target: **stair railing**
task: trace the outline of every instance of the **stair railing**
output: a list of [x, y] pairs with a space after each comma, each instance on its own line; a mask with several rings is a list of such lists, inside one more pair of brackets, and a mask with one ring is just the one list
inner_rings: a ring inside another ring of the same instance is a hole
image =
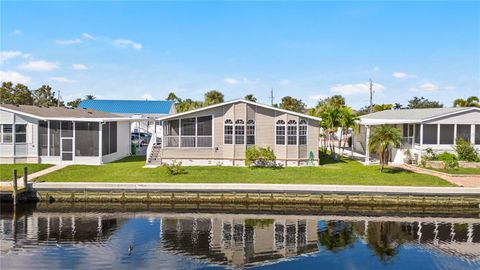
[[150, 163], [151, 155], [152, 150], [157, 140], [155, 131], [153, 134], [152, 132], [152, 137], [150, 139], [146, 152], [146, 163], [148, 164]]

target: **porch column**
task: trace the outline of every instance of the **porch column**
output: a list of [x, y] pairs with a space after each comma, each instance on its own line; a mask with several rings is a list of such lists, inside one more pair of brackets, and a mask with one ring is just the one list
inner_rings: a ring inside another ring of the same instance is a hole
[[103, 126], [102, 122], [99, 122], [99, 152], [98, 150], [100, 160], [100, 164], [104, 163], [103, 162], [102, 160], [103, 152], [102, 154], [103, 146], [102, 137], [103, 130], [102, 126]]
[[420, 124], [420, 146], [423, 146], [423, 124]]
[[437, 124], [437, 145], [440, 145], [440, 124]]
[[365, 165], [369, 165], [370, 163], [370, 157], [369, 144], [370, 130], [370, 126], [368, 125], [366, 125], [366, 141], [365, 158]]
[[454, 140], [453, 144], [456, 145], [457, 133], [457, 124], [454, 124]]
[[471, 129], [470, 136], [470, 141], [472, 145], [475, 145], [475, 126], [473, 123], [470, 128]]

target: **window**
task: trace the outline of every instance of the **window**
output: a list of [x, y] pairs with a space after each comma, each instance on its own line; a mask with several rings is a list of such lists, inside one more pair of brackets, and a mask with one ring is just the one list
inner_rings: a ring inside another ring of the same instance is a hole
[[98, 148], [99, 150], [99, 123], [95, 122], [75, 122], [75, 156], [99, 156]]
[[5, 143], [12, 143], [12, 133], [13, 129], [12, 128], [12, 124], [5, 124], [1, 126], [2, 128], [2, 142]]
[[64, 137], [73, 137], [73, 122], [69, 121], [61, 121], [61, 136]]
[[213, 133], [212, 128], [213, 128], [212, 121], [212, 116], [205, 116], [203, 117], [198, 117], [197, 120], [197, 147], [212, 147], [212, 137]]
[[424, 124], [423, 127], [423, 144], [437, 144], [437, 134], [438, 136], [437, 129], [438, 125], [436, 124]]
[[287, 124], [287, 144], [290, 145], [296, 145], [297, 143], [297, 122], [294, 120], [289, 120]]
[[26, 124], [15, 124], [15, 143], [26, 143]]
[[282, 120], [278, 120], [276, 123], [276, 144], [280, 145], [284, 145], [285, 143], [285, 122]]
[[39, 121], [38, 133], [39, 147], [39, 155], [42, 156], [48, 156], [48, 121]]
[[195, 122], [195, 118], [188, 118], [184, 119], [181, 119], [181, 147], [195, 147], [195, 127], [196, 123]]
[[246, 129], [247, 135], [246, 133], [247, 139], [247, 144], [255, 144], [255, 121], [253, 120], [248, 120], [247, 123], [247, 127], [246, 125], [247, 131]]
[[440, 144], [454, 144], [454, 125], [452, 124], [444, 124], [440, 125]]
[[470, 138], [471, 126], [469, 125], [457, 125], [457, 138], [461, 138], [466, 141], [469, 142], [470, 142]]
[[414, 143], [420, 143], [420, 129], [421, 125], [419, 124], [415, 124], [414, 127], [415, 130]]
[[167, 147], [179, 147], [179, 131], [180, 125], [179, 120], [171, 120], [165, 122], [164, 131], [164, 141], [165, 139], [164, 146]]
[[50, 156], [60, 156], [60, 121], [50, 121]]
[[117, 152], [117, 122], [107, 122], [102, 125], [102, 155], [106, 155], [111, 154]]
[[301, 120], [300, 122], [299, 129], [299, 144], [302, 145], [306, 145], [307, 143], [307, 126], [308, 126], [306, 121], [305, 120]]
[[232, 144], [233, 142], [233, 124], [232, 120], [228, 119], [224, 121], [224, 144]]
[[235, 144], [244, 144], [245, 136], [245, 130], [244, 121], [242, 120], [236, 120], [235, 125]]

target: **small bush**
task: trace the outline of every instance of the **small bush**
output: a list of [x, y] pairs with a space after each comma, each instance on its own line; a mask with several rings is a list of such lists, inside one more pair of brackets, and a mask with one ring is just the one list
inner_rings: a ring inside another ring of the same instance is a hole
[[246, 148], [246, 153], [245, 164], [246, 166], [265, 167], [272, 167], [276, 166], [276, 157], [273, 151], [270, 147], [264, 148], [258, 148], [254, 146]]
[[173, 175], [186, 174], [186, 170], [185, 169], [182, 165], [182, 161], [178, 162], [174, 161], [170, 164], [164, 164], [167, 170], [167, 174], [173, 176]]
[[462, 161], [479, 162], [480, 158], [476, 150], [470, 143], [470, 142], [466, 141], [461, 138], [457, 138], [456, 142], [456, 146], [454, 148], [458, 156], [458, 159]]
[[454, 168], [458, 168], [459, 166], [458, 160], [456, 155], [447, 152], [443, 152], [443, 153], [436, 155], [436, 159], [434, 160], [443, 161], [445, 165], [445, 168], [450, 169]]

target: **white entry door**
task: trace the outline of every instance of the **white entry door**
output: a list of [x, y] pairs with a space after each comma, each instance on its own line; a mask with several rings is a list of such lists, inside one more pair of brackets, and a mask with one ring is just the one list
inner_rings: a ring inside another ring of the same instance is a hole
[[73, 138], [61, 138], [61, 153], [62, 163], [73, 163]]

